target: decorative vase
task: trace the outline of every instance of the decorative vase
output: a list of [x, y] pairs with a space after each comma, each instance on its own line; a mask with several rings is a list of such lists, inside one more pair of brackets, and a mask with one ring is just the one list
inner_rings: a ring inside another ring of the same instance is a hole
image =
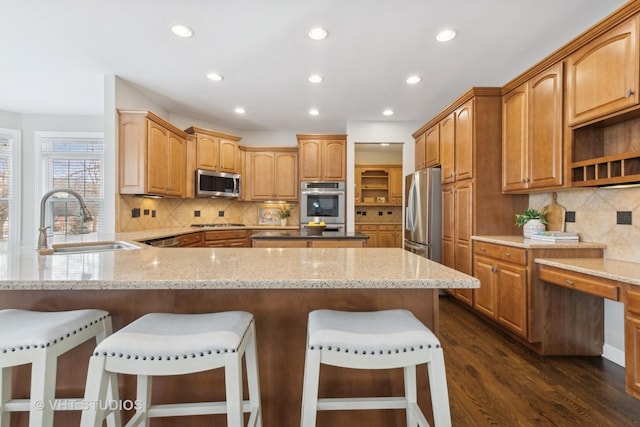
[[542, 223], [540, 219], [531, 219], [526, 223], [525, 223], [523, 227], [524, 237], [526, 238], [530, 238], [532, 234], [532, 233], [537, 232], [544, 231], [546, 230], [546, 226]]
[[280, 219], [280, 222], [281, 226], [286, 226], [287, 224], [287, 218], [282, 218], [284, 219]]

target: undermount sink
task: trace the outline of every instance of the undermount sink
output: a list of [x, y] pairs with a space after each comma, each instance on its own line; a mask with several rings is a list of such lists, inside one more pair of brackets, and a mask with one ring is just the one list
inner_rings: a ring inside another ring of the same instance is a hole
[[63, 254], [84, 253], [108, 251], [131, 250], [140, 249], [136, 245], [121, 241], [100, 241], [98, 242], [86, 242], [76, 243], [54, 244], [50, 251], [54, 254]]

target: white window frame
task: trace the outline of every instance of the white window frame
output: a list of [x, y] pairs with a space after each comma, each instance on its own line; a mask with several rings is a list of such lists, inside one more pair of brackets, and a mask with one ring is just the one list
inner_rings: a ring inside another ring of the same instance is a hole
[[[76, 157], [80, 159], [99, 159], [102, 165], [101, 170], [102, 174], [100, 182], [100, 189], [103, 217], [105, 209], [105, 193], [104, 189], [105, 185], [105, 152], [106, 146], [104, 142], [104, 132], [65, 132], [43, 131], [37, 131], [35, 134], [35, 144], [36, 164], [39, 177], [37, 185], [37, 195], [35, 208], [37, 213], [35, 220], [37, 223], [34, 228], [39, 228], [40, 215], [39, 217], [41, 199], [45, 193], [51, 190], [48, 186], [48, 177], [45, 169], [47, 159], [56, 158], [72, 158]], [[80, 139], [101, 139], [103, 142], [103, 148], [102, 153], [94, 156], [89, 155], [85, 152], [79, 153], [65, 153], [62, 155], [43, 155], [42, 148], [42, 143], [48, 139], [61, 139], [65, 140]], [[100, 225], [101, 229], [97, 230], [98, 234], [104, 230], [104, 218], [100, 218]]]
[[21, 131], [13, 129], [0, 128], [0, 134], [7, 135], [12, 141], [11, 149], [9, 154], [11, 158], [11, 186], [11, 190], [13, 195], [10, 202], [9, 219], [9, 227], [8, 242], [19, 242], [21, 238], [21, 160]]

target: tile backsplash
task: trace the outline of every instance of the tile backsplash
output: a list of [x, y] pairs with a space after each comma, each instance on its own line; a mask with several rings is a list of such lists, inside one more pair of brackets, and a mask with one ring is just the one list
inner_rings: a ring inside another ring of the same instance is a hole
[[382, 206], [355, 206], [355, 223], [402, 223], [402, 207], [398, 206], [392, 206], [388, 207]]
[[[575, 222], [566, 222], [565, 230], [579, 233], [582, 241], [587, 241], [603, 243], [608, 245], [603, 254], [605, 258], [634, 262], [640, 262], [640, 188], [591, 188], [587, 189], [561, 191], [557, 191], [557, 203], [570, 211], [575, 211]], [[543, 193], [529, 195], [529, 206], [538, 209], [550, 204], [552, 198], [551, 193]], [[620, 212], [631, 212], [632, 221], [630, 225], [616, 223]]]
[[[155, 199], [124, 195], [120, 195], [118, 198], [116, 231], [121, 232], [126, 232], [178, 227], [186, 227], [196, 223], [240, 223], [250, 225], [258, 225], [259, 208], [270, 206], [274, 207], [279, 205], [251, 202], [244, 202], [231, 199], [216, 199], [208, 198], [186, 199], [173, 199], [169, 198]], [[288, 225], [299, 225], [299, 213], [297, 203], [292, 203], [287, 205], [291, 208], [291, 216], [288, 220]], [[140, 209], [140, 216], [132, 218], [132, 209]], [[196, 211], [200, 213], [199, 217], [194, 216]], [[219, 216], [220, 212], [224, 212], [224, 216]]]

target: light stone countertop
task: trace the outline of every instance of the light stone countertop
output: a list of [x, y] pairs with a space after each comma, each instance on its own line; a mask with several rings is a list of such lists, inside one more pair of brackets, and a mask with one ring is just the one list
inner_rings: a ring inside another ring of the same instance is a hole
[[[0, 290], [125, 289], [279, 289], [362, 288], [366, 289], [399, 288], [479, 288], [479, 280], [399, 248], [347, 248], [343, 249], [325, 248], [289, 248], [285, 249], [253, 248], [156, 248], [138, 243], [140, 249], [73, 254], [38, 255], [34, 245], [11, 247], [6, 244], [0, 247]], [[109, 236], [97, 236], [92, 240], [110, 240]], [[145, 238], [157, 237], [155, 233], [149, 233]], [[122, 240], [125, 234], [117, 234], [116, 238]]]
[[543, 258], [545, 259], [535, 258], [535, 263], [564, 269], [575, 272], [581, 273], [634, 285], [640, 286], [640, 263], [636, 263], [602, 258]]
[[602, 249], [606, 248], [605, 244], [593, 242], [585, 242], [581, 241], [577, 242], [549, 242], [527, 239], [525, 239], [521, 234], [516, 236], [472, 236], [472, 240], [480, 241], [488, 243], [492, 243], [528, 249], [561, 248], [574, 248], [587, 249], [591, 248]]

